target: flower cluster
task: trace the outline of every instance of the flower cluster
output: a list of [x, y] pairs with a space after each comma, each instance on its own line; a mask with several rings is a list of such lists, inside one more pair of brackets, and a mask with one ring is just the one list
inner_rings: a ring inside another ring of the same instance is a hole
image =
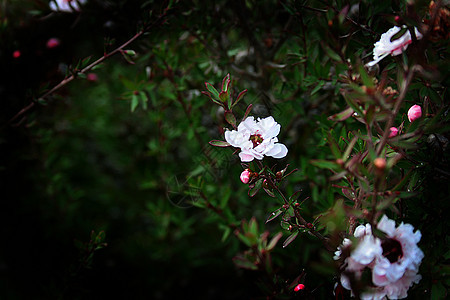
[[287, 147], [284, 144], [278, 143], [277, 135], [279, 134], [281, 126], [270, 116], [263, 119], [259, 118], [256, 120], [252, 117], [248, 117], [242, 122], [238, 126], [237, 130], [227, 131], [225, 133], [225, 138], [228, 143], [233, 146], [241, 149], [239, 156], [242, 162], [249, 162], [255, 159], [262, 160], [264, 156], [270, 156], [276, 158], [282, 158], [286, 156], [288, 151]]
[[[391, 299], [399, 299], [406, 298], [408, 289], [414, 284], [419, 282], [421, 277], [418, 273], [419, 266], [424, 256], [423, 252], [418, 248], [417, 244], [421, 238], [421, 234], [419, 230], [415, 231], [412, 225], [403, 223], [396, 227], [395, 222], [384, 215], [378, 224], [377, 229], [385, 233], [386, 237], [382, 238], [375, 237], [372, 233], [371, 224], [361, 225], [356, 228], [354, 235], [358, 240], [358, 244], [344, 260], [340, 279], [342, 286], [348, 290], [352, 290], [354, 283], [362, 280], [363, 272], [370, 271], [371, 275], [371, 281], [364, 291], [359, 295], [361, 299], [383, 299], [388, 296]], [[335, 253], [334, 260], [340, 260], [344, 249], [349, 249], [352, 245], [351, 239], [344, 239], [343, 243]]]
[[[407, 30], [402, 36], [397, 39], [391, 40], [402, 28], [395, 26], [383, 34], [382, 33], [380, 40], [374, 44], [373, 56], [373, 60], [366, 65], [373, 66], [390, 54], [394, 56], [401, 54], [405, 50], [407, 49], [408, 45], [412, 43], [411, 33]], [[422, 38], [422, 35], [415, 27], [415, 34], [418, 40]]]

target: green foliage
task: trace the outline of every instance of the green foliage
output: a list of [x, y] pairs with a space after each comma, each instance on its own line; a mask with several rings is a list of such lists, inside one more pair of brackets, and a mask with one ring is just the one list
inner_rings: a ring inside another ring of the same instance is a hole
[[[213, 6], [199, 1], [90, 1], [77, 13], [51, 13], [46, 1], [20, 1], [0, 3], [0, 64], [5, 71], [0, 81], [2, 174], [2, 234], [8, 243], [0, 249], [0, 298], [67, 298], [82, 299], [99, 297], [227, 299], [240, 298], [331, 298], [338, 269], [331, 253], [359, 223], [375, 223], [383, 213], [422, 231], [420, 248], [426, 253], [420, 271], [423, 280], [407, 293], [412, 298], [446, 298], [449, 285], [448, 189], [449, 167], [448, 41], [437, 28], [429, 26], [431, 15], [427, 1], [406, 2], [338, 1], [215, 1]], [[282, 127], [278, 137], [290, 150], [283, 160], [264, 159], [264, 164], [242, 164], [224, 138], [224, 130], [231, 130], [249, 115], [260, 117], [273, 116]], [[427, 37], [410, 45], [403, 55], [387, 57], [371, 69], [364, 65], [371, 60], [373, 45], [388, 28], [402, 24], [432, 29]], [[406, 111], [413, 103], [422, 106], [422, 118], [409, 123]], [[245, 167], [257, 173], [249, 185], [242, 184], [238, 176]], [[48, 38], [57, 36], [61, 41], [59, 48], [45, 48]], [[292, 290], [300, 282], [308, 288], [298, 294]], [[389, 137], [391, 125], [400, 129], [396, 137]], [[13, 58], [16, 49], [22, 54]]]

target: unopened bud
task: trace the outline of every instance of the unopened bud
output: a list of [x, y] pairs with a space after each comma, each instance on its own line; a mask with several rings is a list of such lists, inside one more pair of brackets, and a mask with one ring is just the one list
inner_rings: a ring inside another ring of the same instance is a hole
[[96, 73], [89, 73], [86, 75], [86, 79], [89, 81], [93, 81], [92, 82], [98, 81], [98, 77]]
[[303, 284], [298, 284], [294, 289], [295, 292], [297, 292], [304, 289], [305, 287], [305, 285]]
[[384, 170], [386, 166], [386, 159], [384, 158], [376, 158], [374, 161], [374, 166], [379, 170]]
[[245, 184], [246, 184], [250, 181], [251, 173], [249, 170], [250, 169], [246, 169], [241, 173], [240, 178], [240, 180]]
[[390, 127], [390, 131], [389, 138], [395, 137], [398, 133], [399, 129], [398, 131], [398, 128], [394, 127]]
[[422, 110], [420, 106], [418, 105], [413, 105], [408, 111], [408, 118], [410, 122], [412, 122], [416, 120], [422, 116]]
[[46, 46], [46, 47], [50, 49], [53, 48], [58, 47], [60, 44], [60, 40], [56, 38], [51, 38], [47, 41]]

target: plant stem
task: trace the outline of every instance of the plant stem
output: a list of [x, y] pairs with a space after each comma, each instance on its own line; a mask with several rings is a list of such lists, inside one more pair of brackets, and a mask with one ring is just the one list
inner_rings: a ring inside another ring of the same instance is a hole
[[[164, 22], [161, 22], [167, 14], [167, 9], [165, 12], [157, 18], [157, 20], [151, 24], [145, 27], [124, 43], [120, 46], [112, 51], [108, 53], [106, 53], [101, 57], [87, 66], [81, 70], [76, 72], [76, 74], [71, 75], [65, 78], [55, 86], [45, 93], [36, 99], [44, 99], [46, 98], [70, 82], [78, 77], [79, 74], [83, 74], [87, 72], [107, 59], [123, 51], [123, 49], [133, 42], [154, 26]], [[15, 115], [9, 120], [7, 124], [11, 123], [34, 107], [37, 102], [33, 101], [30, 104], [23, 108]]]

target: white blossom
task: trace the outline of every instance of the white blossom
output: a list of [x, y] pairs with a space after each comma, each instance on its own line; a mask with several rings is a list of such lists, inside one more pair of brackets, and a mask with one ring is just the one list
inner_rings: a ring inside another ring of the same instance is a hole
[[[402, 36], [392, 41], [391, 42], [391, 38], [401, 30], [402, 28], [395, 26], [383, 34], [382, 33], [380, 40], [374, 44], [373, 56], [373, 60], [366, 65], [371, 66], [376, 64], [384, 58], [390, 54], [394, 56], [401, 54], [408, 46], [412, 42], [412, 38], [408, 29]], [[422, 34], [414, 27], [415, 34], [418, 40], [422, 38]], [[406, 26], [402, 27], [406, 29]]]
[[52, 0], [49, 5], [50, 7], [53, 11], [70, 12], [79, 11], [80, 9], [80, 5], [85, 4], [87, 0]]
[[288, 151], [287, 147], [284, 144], [278, 143], [277, 135], [279, 134], [281, 126], [271, 116], [263, 119], [259, 118], [256, 122], [253, 117], [248, 117], [242, 122], [238, 126], [237, 130], [227, 131], [225, 133], [225, 138], [228, 143], [233, 146], [241, 149], [239, 156], [242, 162], [249, 162], [255, 159], [262, 160], [264, 156], [270, 156], [276, 158], [282, 158], [286, 156]]
[[[395, 222], [384, 215], [377, 225], [377, 229], [387, 234], [384, 238], [380, 238], [373, 236], [370, 224], [362, 225], [358, 226], [355, 230], [354, 235], [358, 240], [358, 244], [351, 252], [349, 257], [344, 260], [340, 280], [343, 287], [353, 292], [348, 274], [351, 272], [356, 280], [360, 280], [364, 270], [369, 269], [372, 275], [372, 281], [369, 287], [361, 292], [360, 297], [362, 299], [401, 299], [406, 298], [408, 289], [414, 284], [419, 282], [421, 277], [418, 273], [420, 264], [424, 256], [423, 252], [418, 248], [417, 244], [421, 238], [420, 230], [414, 231], [413, 225], [401, 223], [397, 228]], [[346, 247], [350, 247], [352, 243], [350, 239], [344, 239], [343, 243], [335, 253], [334, 259], [338, 260], [342, 254], [342, 250]]]

